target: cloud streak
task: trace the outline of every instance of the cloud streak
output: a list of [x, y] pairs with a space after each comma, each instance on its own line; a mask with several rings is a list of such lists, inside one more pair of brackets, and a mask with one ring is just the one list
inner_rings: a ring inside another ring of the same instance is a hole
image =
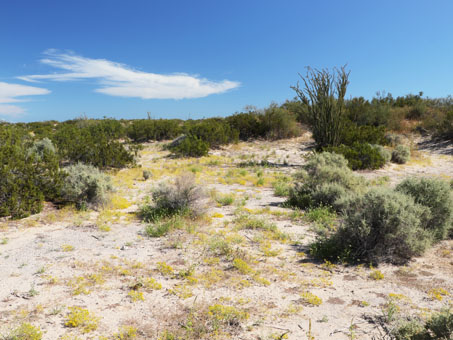
[[32, 96], [37, 95], [45, 95], [50, 93], [50, 91], [46, 89], [42, 88], [24, 85], [0, 82], [0, 115], [4, 116], [15, 117], [25, 113], [25, 111], [22, 107], [15, 105], [9, 105], [12, 103], [16, 103], [23, 102], [26, 100], [20, 97]]
[[100, 87], [94, 91], [112, 96], [129, 97], [136, 97], [144, 99], [174, 99], [197, 98], [205, 97], [214, 94], [222, 93], [238, 87], [240, 83], [227, 80], [216, 82], [186, 74], [160, 74], [143, 72], [132, 68], [127, 65], [103, 59], [92, 59], [73, 54], [63, 53], [54, 50], [50, 50], [45, 53], [47, 58], [40, 59], [42, 63], [67, 72], [39, 75], [22, 76], [17, 78], [30, 82], [37, 82], [47, 80], [62, 82], [91, 79], [96, 80]]

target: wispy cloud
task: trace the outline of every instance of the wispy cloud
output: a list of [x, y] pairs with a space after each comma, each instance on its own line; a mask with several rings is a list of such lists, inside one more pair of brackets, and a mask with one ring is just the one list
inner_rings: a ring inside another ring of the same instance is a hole
[[158, 74], [145, 72], [134, 69], [127, 65], [103, 59], [92, 59], [69, 53], [60, 53], [55, 50], [49, 50], [45, 52], [46, 58], [41, 59], [42, 63], [67, 72], [41, 75], [31, 75], [19, 77], [19, 79], [31, 82], [46, 80], [59, 81], [71, 81], [87, 79], [96, 80], [101, 87], [94, 91], [113, 96], [130, 97], [136, 97], [144, 99], [170, 99], [199, 98], [214, 94], [219, 94], [238, 87], [240, 83], [227, 80], [216, 82], [186, 74]]
[[16, 105], [9, 105], [12, 103], [16, 103], [25, 101], [24, 97], [29, 96], [50, 94], [49, 90], [42, 88], [24, 85], [0, 82], [0, 115], [2, 116], [15, 117], [19, 116], [26, 111], [21, 107]]

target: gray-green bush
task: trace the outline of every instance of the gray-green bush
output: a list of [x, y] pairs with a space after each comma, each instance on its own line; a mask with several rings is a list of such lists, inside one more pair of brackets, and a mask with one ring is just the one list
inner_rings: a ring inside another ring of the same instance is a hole
[[410, 320], [402, 324], [393, 331], [393, 337], [397, 340], [448, 340], [453, 338], [453, 315], [449, 309], [445, 309], [437, 313], [434, 313], [424, 324], [418, 320]]
[[342, 259], [347, 261], [377, 263], [383, 262], [404, 263], [412, 257], [421, 254], [431, 243], [433, 238], [431, 234], [424, 229], [422, 222], [428, 212], [427, 208], [415, 203], [411, 197], [387, 188], [377, 188], [370, 190], [364, 194], [351, 197], [344, 212], [344, 221], [340, 228], [330, 236], [320, 239], [312, 245], [312, 253], [316, 256], [323, 259], [334, 260]]
[[408, 162], [410, 158], [410, 149], [408, 146], [402, 145], [397, 145], [395, 149], [393, 150], [391, 160], [396, 163], [400, 164], [404, 164]]
[[102, 172], [94, 166], [79, 163], [68, 167], [63, 170], [67, 173], [62, 186], [61, 195], [63, 200], [70, 203], [74, 203], [78, 209], [93, 208], [103, 205], [108, 202], [109, 197], [108, 196], [109, 192], [113, 190], [110, 177]]
[[335, 202], [348, 192], [354, 192], [360, 190], [364, 180], [360, 177], [355, 175], [349, 167], [346, 159], [341, 155], [333, 153], [324, 152], [313, 154], [307, 161], [303, 168], [296, 176], [296, 181], [290, 193], [288, 204], [302, 208], [306, 208], [327, 205], [332, 207], [337, 210]]
[[415, 201], [415, 202], [424, 206], [429, 209], [429, 215], [425, 217], [424, 228], [433, 232], [435, 239], [440, 240], [444, 239], [447, 235], [449, 230], [452, 226], [453, 210], [453, 199], [448, 182], [439, 179], [429, 178], [408, 178], [401, 182], [396, 188], [396, 190], [412, 197]]
[[172, 184], [167, 184], [161, 183], [152, 193], [152, 203], [143, 205], [140, 210], [140, 214], [145, 222], [155, 222], [162, 218], [173, 216], [179, 214], [187, 214], [194, 218], [201, 215], [205, 212], [206, 204], [206, 195], [200, 186], [196, 185], [194, 174], [184, 174], [184, 175], [177, 177]]
[[387, 163], [391, 161], [392, 156], [391, 152], [385, 148], [385, 147], [381, 145], [375, 144], [376, 145], [372, 145], [378, 152], [385, 161]]

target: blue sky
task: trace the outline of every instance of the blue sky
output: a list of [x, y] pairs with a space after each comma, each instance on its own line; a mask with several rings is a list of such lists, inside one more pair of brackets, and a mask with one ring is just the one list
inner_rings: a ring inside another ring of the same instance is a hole
[[304, 66], [323, 68], [347, 64], [351, 72], [347, 96], [363, 96], [370, 98], [378, 91], [386, 90], [395, 96], [422, 91], [431, 98], [453, 94], [453, 1], [425, 1], [342, 1], [269, 1], [265, 0], [147, 1], [101, 0], [53, 1], [15, 0], [0, 2], [0, 118], [9, 121], [66, 120], [85, 114], [90, 117], [144, 118], [149, 111], [154, 118], [197, 118], [228, 115], [241, 110], [247, 105], [265, 107], [273, 101], [280, 103], [295, 96], [290, 87], [298, 82], [298, 72], [304, 73]]

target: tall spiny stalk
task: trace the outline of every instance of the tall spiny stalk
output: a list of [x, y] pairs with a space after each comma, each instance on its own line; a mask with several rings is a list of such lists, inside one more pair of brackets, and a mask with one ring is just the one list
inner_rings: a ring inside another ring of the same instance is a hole
[[335, 67], [331, 73], [328, 69], [313, 69], [307, 66], [307, 73], [305, 77], [299, 74], [304, 84], [303, 88], [299, 87], [299, 81], [296, 86], [290, 87], [295, 91], [302, 102], [307, 106], [314, 139], [315, 139], [318, 149], [328, 146], [339, 146], [343, 121], [343, 116], [345, 112], [344, 98], [349, 80], [348, 81], [350, 71], [346, 71], [345, 66], [339, 69]]

